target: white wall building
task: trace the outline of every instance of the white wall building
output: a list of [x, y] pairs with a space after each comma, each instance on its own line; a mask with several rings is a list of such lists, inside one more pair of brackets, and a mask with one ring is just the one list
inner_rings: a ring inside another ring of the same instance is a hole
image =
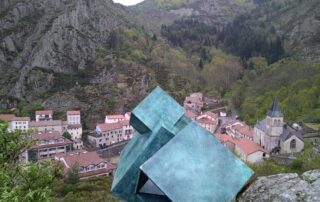
[[40, 121], [49, 121], [53, 120], [53, 111], [51, 110], [39, 110], [41, 111], [36, 111], [35, 113], [35, 117], [37, 122]]
[[88, 138], [89, 142], [97, 147], [103, 148], [116, 143], [127, 140], [131, 139], [133, 135], [134, 131], [133, 127], [129, 125], [129, 120], [124, 120], [126, 121], [122, 121], [115, 123], [111, 123], [97, 124], [95, 134], [88, 135]]
[[125, 116], [121, 114], [117, 115], [106, 115], [105, 119], [105, 123], [116, 123], [122, 121], [126, 120], [125, 119]]
[[81, 124], [81, 118], [80, 111], [67, 111], [67, 121], [69, 125], [78, 124], [78, 125]]
[[15, 115], [11, 114], [0, 114], [0, 119], [6, 121], [8, 124], [8, 129], [6, 129], [10, 132], [17, 130], [20, 130], [26, 132], [29, 128], [30, 118], [28, 117], [16, 117]]

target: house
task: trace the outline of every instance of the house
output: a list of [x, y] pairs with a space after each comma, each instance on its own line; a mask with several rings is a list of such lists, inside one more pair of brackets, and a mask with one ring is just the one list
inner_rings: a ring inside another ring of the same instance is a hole
[[246, 123], [238, 121], [239, 120], [233, 119], [224, 124], [225, 132], [229, 135], [235, 138], [246, 138], [253, 141], [254, 131], [250, 126], [249, 127]]
[[67, 127], [67, 131], [71, 136], [72, 140], [81, 139], [82, 137], [82, 125], [80, 124], [71, 124], [73, 125], [68, 125]]
[[64, 173], [66, 176], [70, 168], [77, 167], [79, 170], [79, 175], [80, 179], [83, 179], [96, 176], [112, 176], [115, 169], [115, 166], [110, 163], [104, 159], [100, 158], [96, 152], [78, 151], [76, 152], [70, 152], [66, 154], [57, 154], [54, 159], [62, 164], [64, 169]]
[[242, 138], [235, 141], [235, 152], [239, 155], [242, 160], [247, 162], [250, 163], [255, 163], [260, 162], [264, 160], [264, 158], [268, 158], [269, 156], [266, 150], [254, 142], [250, 140], [245, 138]]
[[41, 121], [49, 121], [53, 120], [53, 111], [51, 110], [42, 110], [40, 111], [36, 111], [35, 114], [36, 122]]
[[54, 131], [58, 131], [61, 134], [68, 131], [67, 126], [68, 128], [68, 124], [66, 121], [58, 120], [50, 120], [46, 121], [31, 121], [30, 124], [30, 129], [32, 129], [36, 130], [40, 132]]
[[219, 133], [215, 133], [214, 135], [219, 139], [221, 143], [231, 151], [235, 151], [235, 145], [236, 140], [232, 137], [228, 135]]
[[121, 114], [117, 114], [119, 115], [106, 115], [105, 119], [105, 123], [116, 123], [120, 121], [124, 121], [125, 120], [125, 116]]
[[193, 93], [189, 96], [186, 97], [184, 101], [184, 107], [186, 110], [190, 110], [196, 112], [196, 113], [200, 113], [204, 105], [204, 101], [203, 94], [200, 92], [196, 93]]
[[265, 149], [271, 153], [279, 153], [277, 152], [286, 153], [290, 153], [299, 152], [303, 150], [304, 146], [303, 141], [303, 137], [302, 132], [294, 129], [288, 126], [284, 122], [284, 116], [280, 109], [277, 97], [275, 97], [271, 107], [267, 114], [266, 118], [256, 123], [254, 129], [254, 141]]
[[75, 150], [79, 150], [83, 149], [83, 141], [80, 139], [77, 139], [73, 140], [73, 149]]
[[[43, 132], [50, 131], [57, 131], [62, 134], [66, 132], [67, 132], [71, 135], [72, 139], [72, 140], [81, 139], [82, 137], [82, 131], [81, 118], [80, 111], [67, 111], [67, 121], [59, 120], [53, 120], [52, 117], [52, 111], [50, 110], [47, 110], [43, 111], [37, 111], [36, 114], [36, 118], [37, 120], [37, 115], [39, 115], [39, 120], [33, 121], [30, 122], [30, 128], [41, 132], [42, 130]], [[46, 113], [49, 118], [43, 118]]]
[[67, 111], [67, 121], [69, 125], [81, 125], [81, 118], [80, 111]]
[[6, 121], [8, 124], [8, 129], [6, 129], [10, 132], [17, 130], [20, 130], [26, 132], [29, 128], [30, 118], [28, 117], [16, 117], [15, 115], [11, 114], [0, 114], [0, 119]]
[[131, 139], [134, 132], [133, 128], [130, 125], [128, 120], [123, 120], [125, 121], [121, 121], [113, 123], [109, 123], [97, 124], [95, 133], [93, 134], [88, 135], [88, 139], [90, 143], [91, 143], [97, 147], [103, 148], [115, 143]]
[[263, 161], [265, 158], [269, 158], [269, 154], [260, 146], [253, 141], [249, 139], [245, 138], [238, 138], [225, 134], [218, 133], [214, 135], [220, 140], [220, 141], [223, 145], [231, 151], [236, 153], [242, 160], [251, 163], [255, 163]]
[[210, 112], [206, 112], [196, 118], [196, 120], [202, 127], [206, 128], [209, 132], [214, 133], [218, 125], [219, 118], [217, 114]]
[[48, 131], [46, 132], [39, 132], [30, 134], [29, 138], [36, 142], [34, 144], [27, 152], [25, 156], [25, 161], [36, 161], [49, 158], [53, 158], [55, 154], [61, 153], [65, 154], [72, 149], [72, 142], [69, 140], [61, 136], [61, 133], [57, 131]]

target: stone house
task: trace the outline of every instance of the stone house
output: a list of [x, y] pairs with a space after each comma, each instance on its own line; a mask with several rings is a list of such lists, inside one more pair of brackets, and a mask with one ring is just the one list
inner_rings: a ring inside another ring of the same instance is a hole
[[196, 93], [193, 93], [185, 98], [184, 103], [183, 105], [185, 109], [193, 111], [197, 113], [200, 113], [204, 105], [204, 98], [202, 93], [200, 92]]
[[214, 133], [218, 125], [219, 118], [218, 114], [217, 114], [210, 112], [205, 112], [196, 118], [196, 120], [202, 127], [206, 128], [209, 132]]

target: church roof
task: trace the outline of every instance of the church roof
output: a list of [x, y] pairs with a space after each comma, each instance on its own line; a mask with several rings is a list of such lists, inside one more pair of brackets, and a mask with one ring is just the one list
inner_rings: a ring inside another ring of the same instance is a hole
[[271, 108], [267, 114], [268, 116], [273, 117], [283, 117], [283, 115], [281, 111], [280, 110], [278, 101], [277, 97], [275, 97], [272, 105]]
[[255, 127], [259, 129], [264, 132], [266, 132], [266, 118], [256, 123]]
[[288, 126], [287, 127], [283, 129], [283, 132], [280, 137], [283, 142], [289, 139], [290, 137], [295, 136], [301, 140], [303, 141], [303, 136], [301, 131], [297, 131], [292, 128]]

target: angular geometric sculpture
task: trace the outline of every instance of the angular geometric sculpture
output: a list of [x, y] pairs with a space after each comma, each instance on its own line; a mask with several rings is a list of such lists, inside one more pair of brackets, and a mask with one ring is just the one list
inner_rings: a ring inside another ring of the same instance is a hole
[[227, 149], [208, 131], [184, 115], [185, 111], [180, 105], [160, 88], [158, 87], [148, 96], [132, 111], [130, 123], [137, 131], [133, 138], [129, 142], [121, 153], [120, 158], [113, 182], [111, 190], [115, 195], [127, 201], [133, 201], [150, 202], [163, 201], [192, 202], [231, 201], [246, 183], [253, 174], [253, 171]]

